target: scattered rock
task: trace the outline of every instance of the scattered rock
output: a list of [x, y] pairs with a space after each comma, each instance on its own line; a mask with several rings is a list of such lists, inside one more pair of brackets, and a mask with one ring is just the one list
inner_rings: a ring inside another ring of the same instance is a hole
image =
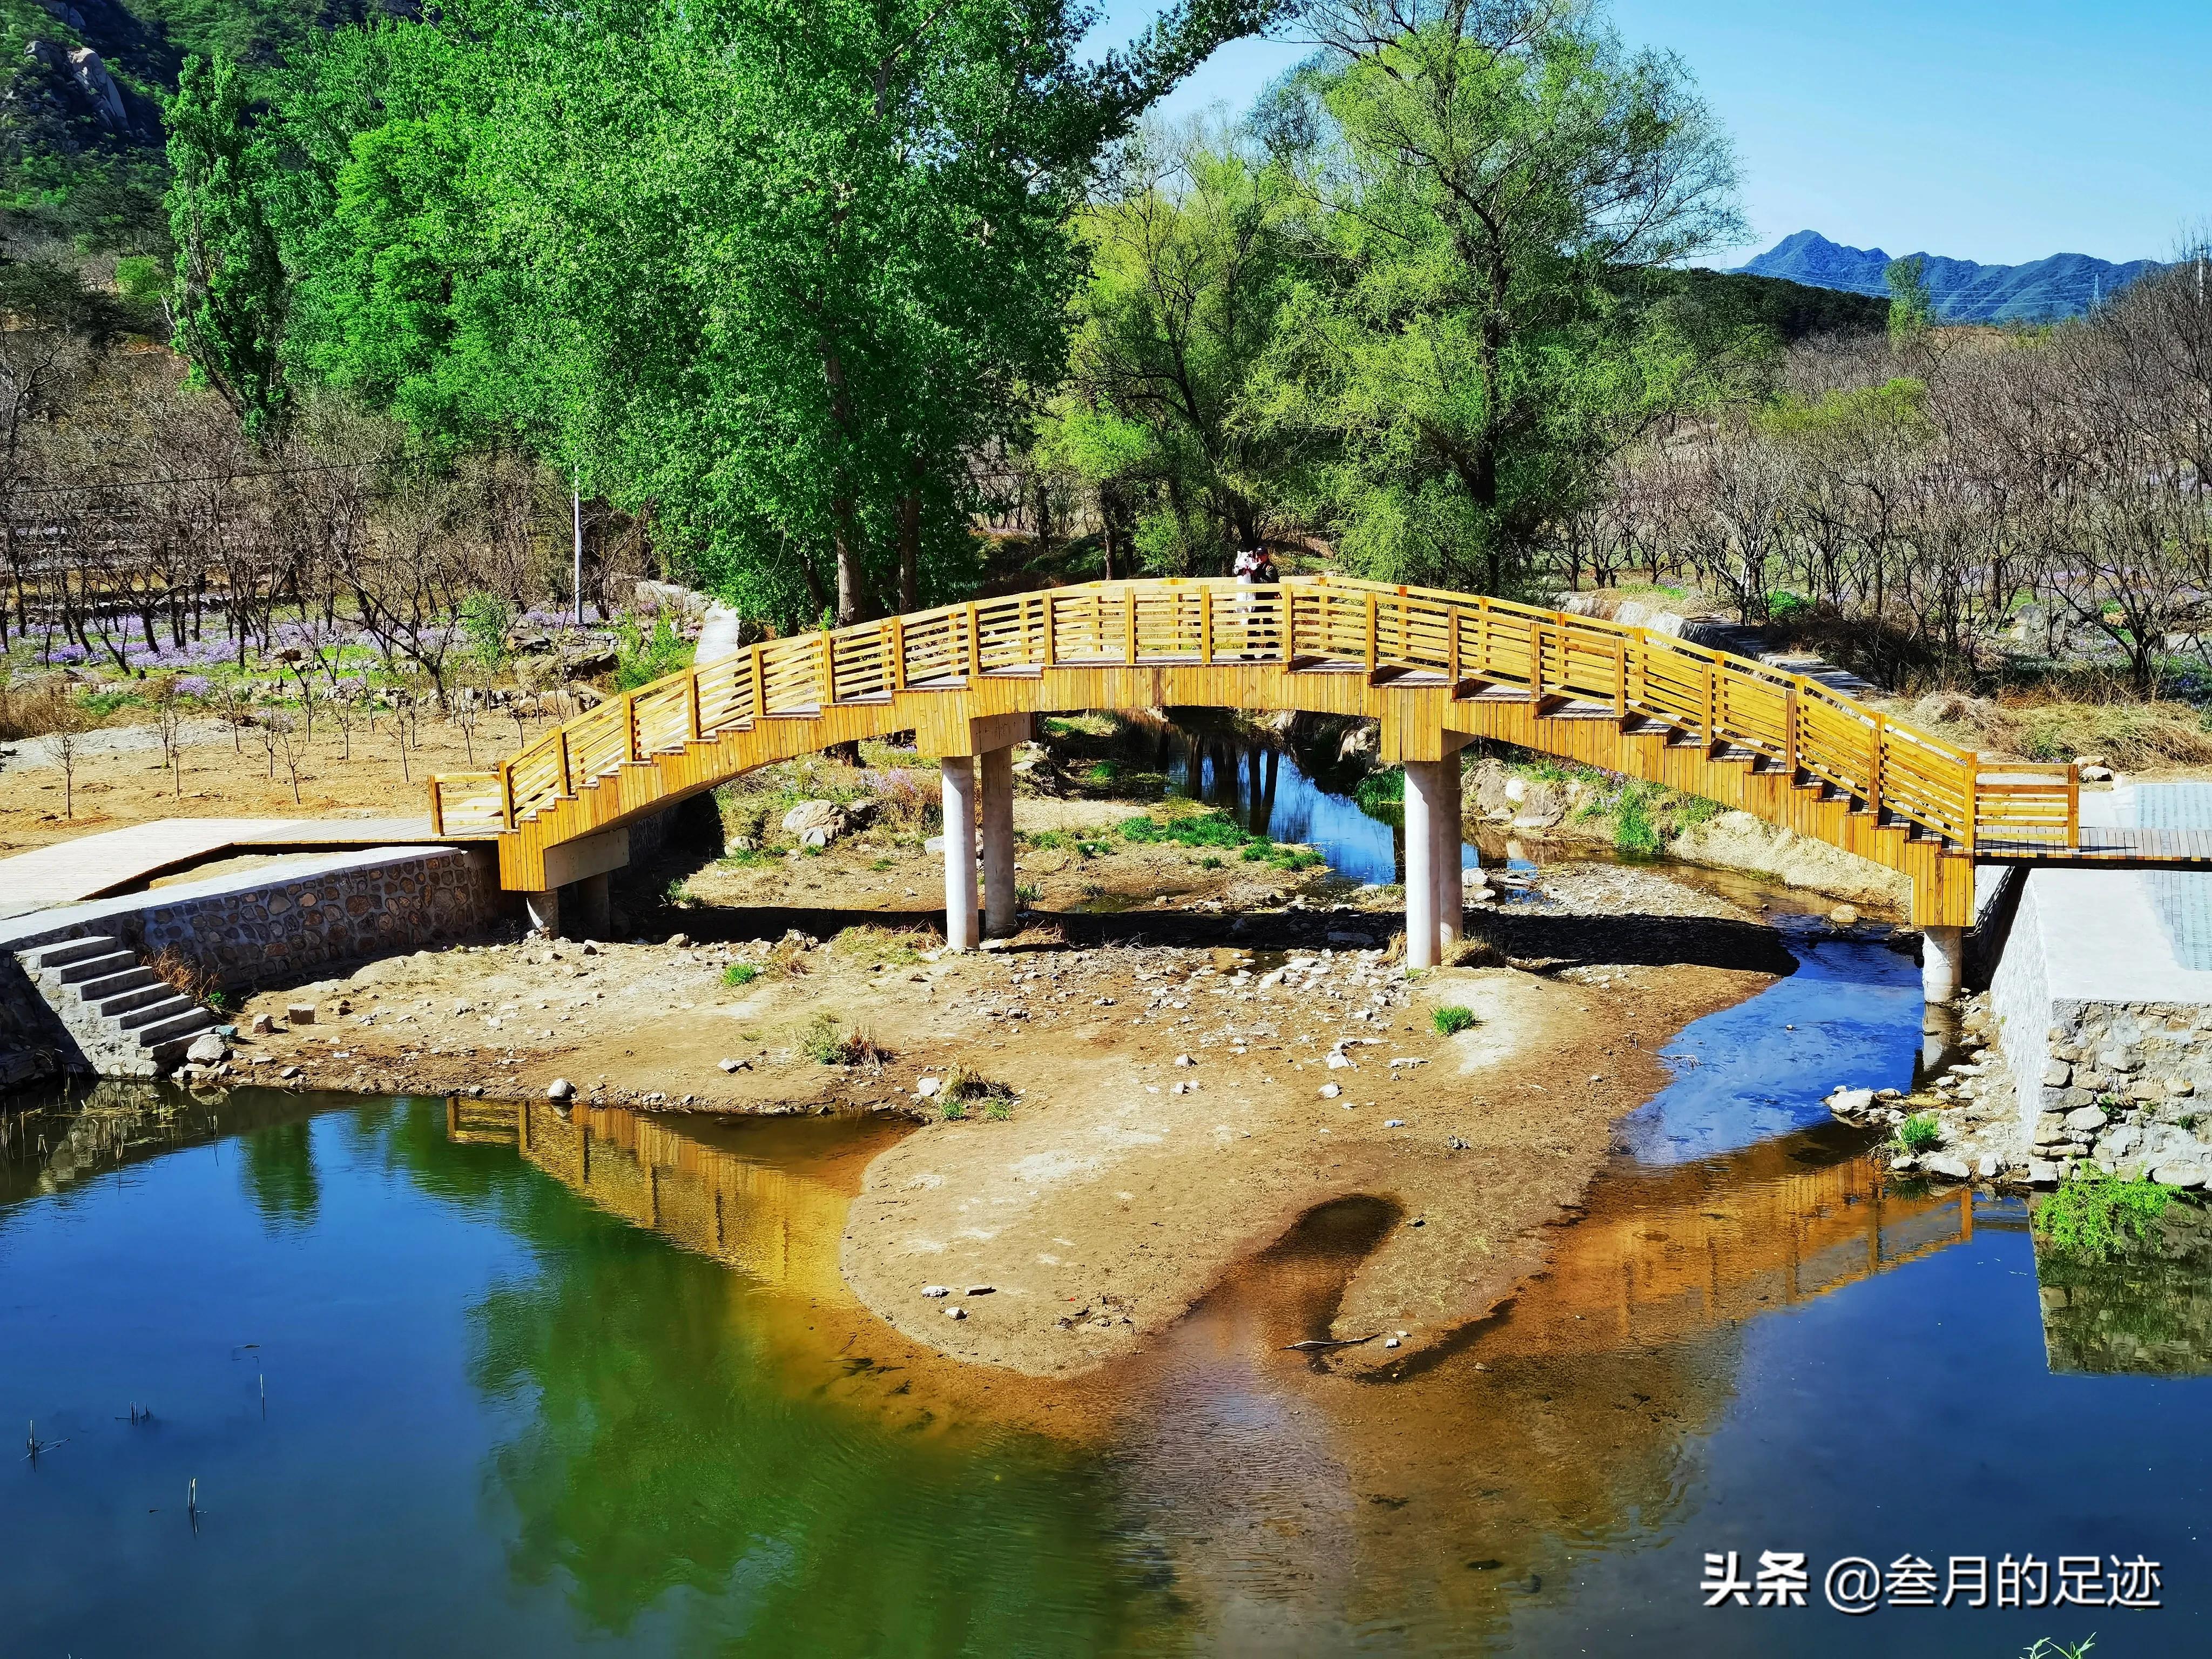
[[749, 1061], [726, 1057], [718, 1062], [719, 1069], [726, 1073], [733, 1073], [749, 1067]]
[[925, 1297], [934, 1298], [945, 1298], [951, 1294], [951, 1287], [941, 1285], [925, 1285], [921, 1292]]
[[248, 1029], [250, 1036], [263, 1036], [273, 1034], [275, 1028], [274, 1019], [267, 1012], [258, 1012], [252, 1016]]
[[1828, 920], [1836, 927], [1847, 929], [1856, 926], [1861, 919], [1860, 912], [1855, 906], [1845, 903], [1837, 905], [1829, 912]]
[[1321, 1086], [1319, 1092], [1322, 1098], [1333, 1099], [1337, 1098], [1341, 1093], [1340, 1086], [1334, 1082]]
[[995, 1286], [988, 1284], [968, 1285], [965, 1294], [971, 1297], [990, 1295], [995, 1293]]
[[211, 1030], [195, 1038], [186, 1051], [185, 1059], [195, 1065], [207, 1066], [219, 1063], [228, 1057], [228, 1047], [221, 1037]]
[[936, 1077], [923, 1077], [916, 1082], [915, 1092], [920, 1097], [926, 1099], [935, 1097], [943, 1087], [943, 1079]]
[[317, 1012], [316, 1006], [313, 1002], [291, 1004], [288, 1006], [286, 1013], [289, 1023], [294, 1026], [311, 1025], [315, 1023]]
[[1953, 1152], [1937, 1152], [1929, 1154], [1922, 1159], [1922, 1167], [1930, 1173], [1957, 1180], [1969, 1179], [1972, 1172], [1965, 1160]]
[[1195, 1062], [1193, 1057], [1188, 1054], [1181, 1054], [1176, 1056], [1172, 1063], [1176, 1066], [1186, 1067], [1195, 1066]]
[[564, 1102], [572, 1098], [575, 1092], [574, 1085], [566, 1078], [556, 1078], [547, 1086], [546, 1096], [549, 1100], [555, 1102]]
[[786, 813], [781, 823], [783, 830], [795, 837], [801, 847], [823, 848], [846, 832], [848, 823], [848, 813], [838, 804], [823, 799], [813, 799], [801, 802]]
[[1838, 1087], [1828, 1097], [1826, 1102], [1834, 1115], [1846, 1116], [1864, 1113], [1872, 1107], [1875, 1097], [1873, 1090], [1865, 1088], [1850, 1089]]
[[687, 948], [690, 943], [688, 934], [679, 932], [670, 936], [666, 942], [669, 948]]
[[965, 1320], [968, 1316], [967, 1311], [963, 1306], [954, 1305], [945, 1310], [949, 1317], [957, 1320]]

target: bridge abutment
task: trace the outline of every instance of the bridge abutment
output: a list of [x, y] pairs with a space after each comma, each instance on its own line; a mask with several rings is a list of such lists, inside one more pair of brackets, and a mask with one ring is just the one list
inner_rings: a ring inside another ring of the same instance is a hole
[[1964, 928], [1954, 925], [1930, 925], [1923, 929], [1922, 964], [1924, 1002], [1930, 1005], [1944, 1005], [1954, 1000], [1961, 988]]

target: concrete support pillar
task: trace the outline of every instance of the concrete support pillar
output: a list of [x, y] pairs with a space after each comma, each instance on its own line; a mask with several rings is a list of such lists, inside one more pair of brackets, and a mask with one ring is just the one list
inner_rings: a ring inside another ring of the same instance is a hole
[[570, 925], [573, 935], [584, 939], [605, 940], [611, 937], [611, 872], [602, 872], [581, 878], [572, 886], [570, 908], [572, 919]]
[[1439, 787], [1434, 820], [1437, 850], [1435, 868], [1439, 963], [1447, 963], [1462, 937], [1464, 905], [1462, 766], [1459, 756], [1454, 752], [1439, 763]]
[[1018, 930], [1013, 817], [1012, 745], [985, 750], [979, 756], [981, 775], [981, 825], [985, 912], [984, 930], [990, 937], [1008, 938]]
[[1928, 926], [1923, 931], [1922, 961], [1924, 1002], [1932, 1005], [1948, 1004], [1957, 997], [1962, 982], [1964, 929], [1958, 926]]
[[562, 937], [559, 890], [556, 887], [541, 890], [524, 892], [523, 897], [529, 927], [551, 938]]
[[956, 951], [975, 950], [981, 943], [977, 905], [976, 848], [976, 775], [973, 757], [945, 757], [940, 760], [945, 854], [945, 935], [948, 947]]
[[1437, 871], [1438, 839], [1437, 820], [1442, 808], [1442, 762], [1405, 762], [1404, 817], [1407, 965], [1412, 970], [1437, 966], [1439, 931], [1437, 908], [1440, 883]]

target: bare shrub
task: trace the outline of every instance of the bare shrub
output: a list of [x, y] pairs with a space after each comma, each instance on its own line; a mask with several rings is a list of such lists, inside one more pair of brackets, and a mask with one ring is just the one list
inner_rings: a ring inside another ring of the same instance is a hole
[[18, 686], [0, 678], [0, 741], [14, 741], [55, 733], [70, 718], [73, 709], [65, 682], [43, 679]]

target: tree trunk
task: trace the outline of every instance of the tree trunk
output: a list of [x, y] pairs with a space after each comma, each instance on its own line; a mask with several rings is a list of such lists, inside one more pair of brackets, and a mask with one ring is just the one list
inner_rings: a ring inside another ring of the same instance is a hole
[[[919, 562], [921, 542], [921, 502], [918, 482], [899, 498], [897, 607], [902, 613], [919, 610]], [[917, 461], [915, 470], [917, 475], [920, 470]]]

